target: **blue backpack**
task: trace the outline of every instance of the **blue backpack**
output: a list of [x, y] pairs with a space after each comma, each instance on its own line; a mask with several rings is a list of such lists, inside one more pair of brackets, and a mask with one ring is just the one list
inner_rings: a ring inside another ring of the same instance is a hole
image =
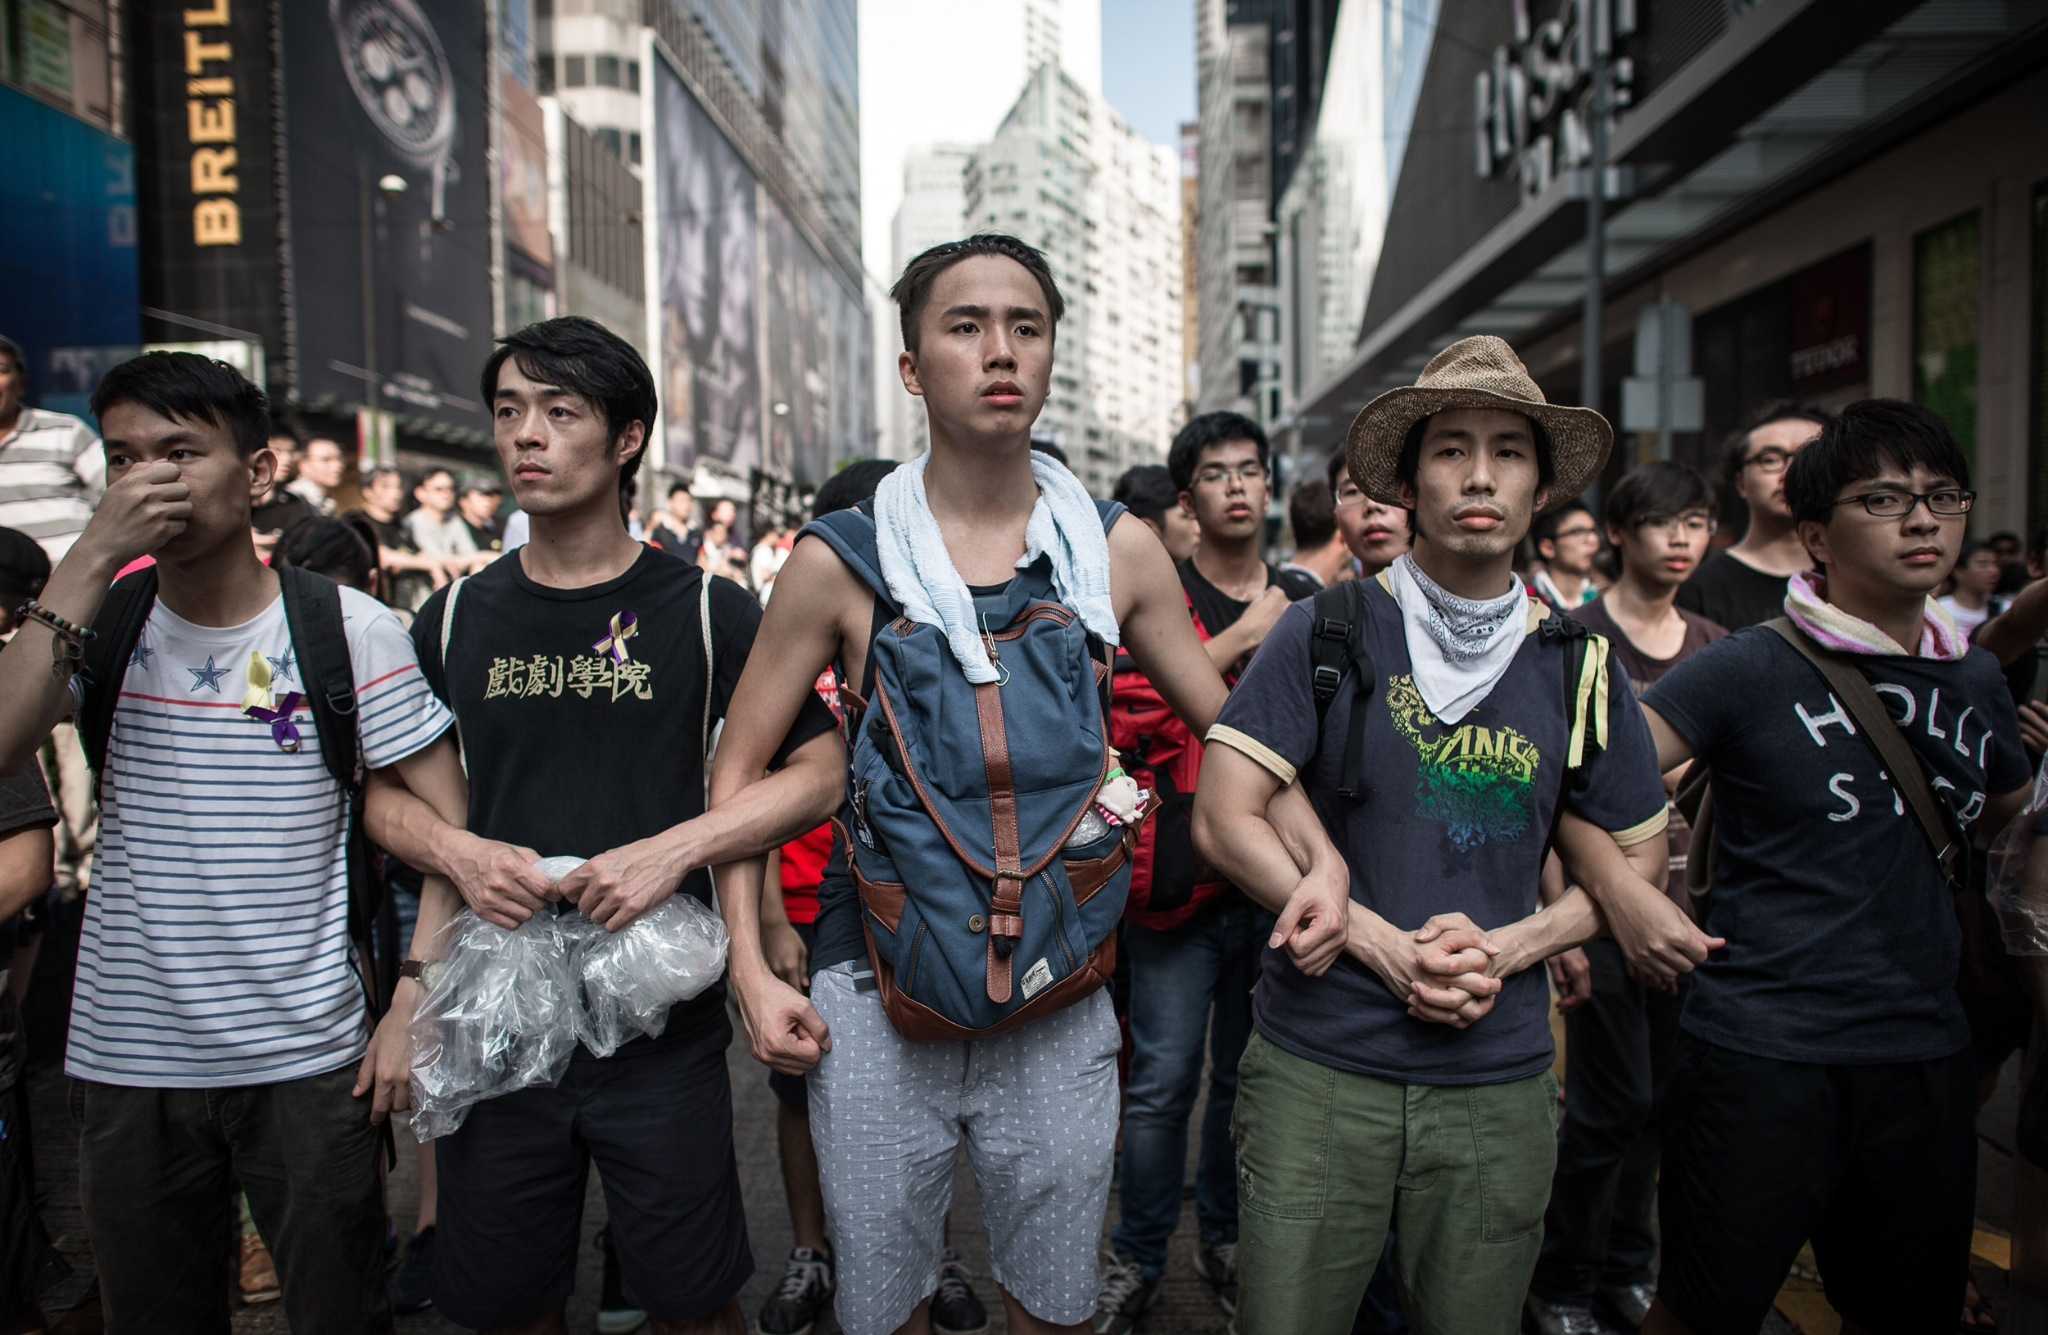
[[[862, 699], [848, 697], [851, 762], [848, 798], [837, 823], [860, 900], [866, 942], [886, 1012], [900, 1033], [915, 1040], [970, 1039], [1017, 1026], [1074, 1003], [1108, 982], [1115, 968], [1117, 926], [1129, 891], [1131, 852], [1148, 809], [1123, 826], [1104, 821], [1094, 799], [1118, 761], [1107, 740], [1109, 653], [1053, 593], [1049, 559], [1021, 570], [1000, 594], [975, 598], [1002, 681], [977, 686], [966, 679], [938, 628], [911, 622], [891, 600], [881, 572], [871, 508], [866, 506], [826, 516], [808, 525], [875, 594], [876, 612]], [[1106, 530], [1123, 507], [1098, 503]]]

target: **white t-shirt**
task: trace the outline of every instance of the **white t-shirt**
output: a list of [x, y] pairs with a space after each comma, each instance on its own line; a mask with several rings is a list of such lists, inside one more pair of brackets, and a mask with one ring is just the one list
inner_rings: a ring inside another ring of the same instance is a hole
[[[109, 740], [95, 876], [83, 926], [66, 1069], [74, 1077], [117, 1085], [199, 1087], [273, 1083], [328, 1072], [360, 1058], [367, 1040], [365, 1003], [347, 935], [346, 800], [324, 765], [311, 709], [302, 701], [293, 714], [303, 742], [295, 754], [281, 750], [268, 725], [241, 713], [252, 652], [268, 660], [276, 700], [303, 688], [281, 597], [253, 621], [227, 628], [197, 627], [158, 603], [153, 607], [125, 674]], [[368, 767], [387, 767], [434, 741], [453, 721], [421, 675], [411, 640], [394, 613], [366, 595], [342, 588], [342, 612], [357, 692], [359, 737]]]
[[1973, 636], [1976, 630], [2002, 609], [1995, 600], [1988, 602], [1984, 608], [1973, 609], [1963, 605], [1952, 594], [1938, 599], [1939, 603], [1950, 615], [1966, 638]]

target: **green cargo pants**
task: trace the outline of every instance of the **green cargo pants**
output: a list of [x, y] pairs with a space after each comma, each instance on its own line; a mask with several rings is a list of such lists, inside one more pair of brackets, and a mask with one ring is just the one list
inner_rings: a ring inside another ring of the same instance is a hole
[[1458, 1086], [1407, 1085], [1328, 1068], [1292, 1055], [1254, 1033], [1240, 1063], [1234, 1133], [1238, 1154], [1240, 1217], [1238, 1330], [1244, 1335], [1347, 1335], [1382, 1250], [1390, 1221], [1397, 1226], [1397, 1262], [1409, 1325], [1420, 1335], [1514, 1335], [1538, 1253], [1556, 1157], [1557, 1087], [1549, 1073], [1501, 1084]]

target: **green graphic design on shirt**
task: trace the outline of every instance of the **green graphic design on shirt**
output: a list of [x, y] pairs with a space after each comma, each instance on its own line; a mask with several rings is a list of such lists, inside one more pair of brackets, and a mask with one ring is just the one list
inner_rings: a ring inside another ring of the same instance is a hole
[[1448, 729], [1433, 716], [1410, 675], [1397, 675], [1389, 679], [1385, 701], [1396, 730], [1415, 747], [1418, 755], [1416, 800], [1420, 813], [1448, 827], [1452, 841], [1463, 852], [1496, 840], [1513, 841], [1527, 833], [1532, 820], [1535, 779], [1542, 753], [1526, 737], [1509, 727], [1490, 728], [1467, 722]]

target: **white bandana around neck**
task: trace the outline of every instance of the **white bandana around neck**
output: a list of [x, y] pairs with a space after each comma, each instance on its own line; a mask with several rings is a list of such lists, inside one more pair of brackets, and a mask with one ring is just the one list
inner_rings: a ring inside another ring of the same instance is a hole
[[1456, 724], [1487, 698], [1509, 668], [1527, 632], [1528, 593], [1520, 579], [1510, 573], [1511, 588], [1497, 599], [1469, 600], [1443, 589], [1416, 565], [1411, 554], [1403, 554], [1387, 571], [1388, 584], [1402, 613], [1404, 636], [1416, 688], [1434, 716], [1446, 724]]
[[[876, 491], [874, 513], [881, 570], [892, 599], [912, 621], [940, 628], [967, 680], [979, 684], [998, 680], [977, 622], [973, 597], [952, 561], [926, 495], [923, 478], [931, 457], [929, 451], [886, 475]], [[1051, 557], [1054, 594], [1095, 634], [1112, 647], [1121, 641], [1110, 595], [1110, 552], [1099, 511], [1079, 479], [1049, 456], [1034, 450], [1029, 458], [1039, 495], [1027, 524], [1025, 551], [1016, 564], [1022, 570], [1043, 555]]]

